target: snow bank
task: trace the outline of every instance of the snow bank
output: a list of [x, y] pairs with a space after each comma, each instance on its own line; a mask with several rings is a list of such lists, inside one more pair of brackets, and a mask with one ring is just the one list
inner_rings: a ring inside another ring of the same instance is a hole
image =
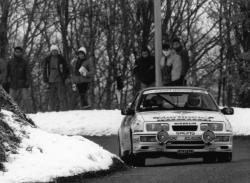
[[[0, 172], [0, 183], [29, 182], [44, 182], [51, 181], [57, 177], [61, 177], [72, 176], [83, 173], [93, 171], [107, 170], [113, 163], [113, 159], [118, 159], [115, 155], [108, 152], [98, 145], [80, 136], [65, 136], [57, 134], [53, 134], [44, 131], [38, 128], [34, 128], [30, 126], [24, 126], [19, 123], [14, 121], [13, 116], [12, 118], [13, 113], [6, 111], [1, 111], [5, 115], [4, 119], [14, 131], [15, 135], [21, 137], [22, 141], [17, 154], [9, 154], [8, 161], [4, 163], [6, 172]], [[60, 126], [60, 122], [56, 124]], [[49, 122], [53, 124], [53, 121]], [[26, 133], [20, 133], [24, 131]]]
[[235, 135], [250, 135], [250, 109], [248, 108], [234, 108], [234, 115], [228, 115], [227, 117], [231, 123], [233, 128], [233, 131]]
[[39, 113], [35, 114], [30, 114], [29, 116], [35, 123], [38, 127], [49, 132], [60, 134], [69, 135], [81, 135], [98, 136], [118, 134], [117, 133], [123, 118], [119, 110], [80, 110], [78, 111], [54, 112]]
[[[47, 131], [59, 134], [70, 135], [82, 135], [97, 136], [116, 135], [120, 126], [121, 122], [123, 118], [119, 110], [84, 110], [82, 111], [53, 112], [42, 113], [32, 114], [28, 115], [31, 117], [38, 127]], [[235, 108], [235, 115], [228, 115], [227, 117], [230, 121], [233, 127], [234, 133], [236, 135], [250, 135], [250, 108], [245, 109], [241, 108]]]

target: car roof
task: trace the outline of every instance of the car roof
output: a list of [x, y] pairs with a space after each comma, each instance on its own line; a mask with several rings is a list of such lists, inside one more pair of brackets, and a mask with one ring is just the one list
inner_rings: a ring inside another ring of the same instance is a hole
[[208, 92], [208, 90], [200, 87], [183, 86], [162, 86], [160, 87], [151, 87], [140, 90], [142, 91], [139, 92], [143, 93], [147, 91], [155, 91], [160, 90], [158, 91], [169, 90], [174, 90], [178, 91], [178, 90], [182, 91], [184, 90], [195, 91], [195, 89], [198, 93], [198, 91], [207, 92]]

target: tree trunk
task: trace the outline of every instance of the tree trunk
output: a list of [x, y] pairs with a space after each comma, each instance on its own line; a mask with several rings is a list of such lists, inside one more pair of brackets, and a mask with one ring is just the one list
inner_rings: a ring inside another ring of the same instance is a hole
[[7, 0], [0, 2], [0, 10], [2, 13], [1, 17], [0, 18], [0, 58], [5, 58], [7, 53], [8, 39], [7, 34], [8, 22], [9, 10], [10, 6], [10, 2]]

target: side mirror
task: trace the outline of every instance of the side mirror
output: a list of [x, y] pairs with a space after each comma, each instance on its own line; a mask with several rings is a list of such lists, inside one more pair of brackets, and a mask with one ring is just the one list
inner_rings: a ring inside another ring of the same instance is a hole
[[234, 113], [234, 109], [229, 107], [224, 107], [226, 108], [221, 109], [221, 112], [226, 115], [233, 115]]
[[129, 108], [125, 108], [121, 110], [121, 114], [124, 115], [134, 115], [135, 113], [135, 111], [133, 109]]

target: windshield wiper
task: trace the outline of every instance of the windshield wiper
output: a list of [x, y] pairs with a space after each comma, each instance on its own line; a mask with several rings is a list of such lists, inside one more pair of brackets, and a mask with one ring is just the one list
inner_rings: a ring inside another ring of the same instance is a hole
[[157, 96], [161, 98], [165, 101], [171, 105], [175, 108], [180, 108], [178, 106], [174, 104], [170, 101], [161, 95], [160, 94], [156, 94]]

